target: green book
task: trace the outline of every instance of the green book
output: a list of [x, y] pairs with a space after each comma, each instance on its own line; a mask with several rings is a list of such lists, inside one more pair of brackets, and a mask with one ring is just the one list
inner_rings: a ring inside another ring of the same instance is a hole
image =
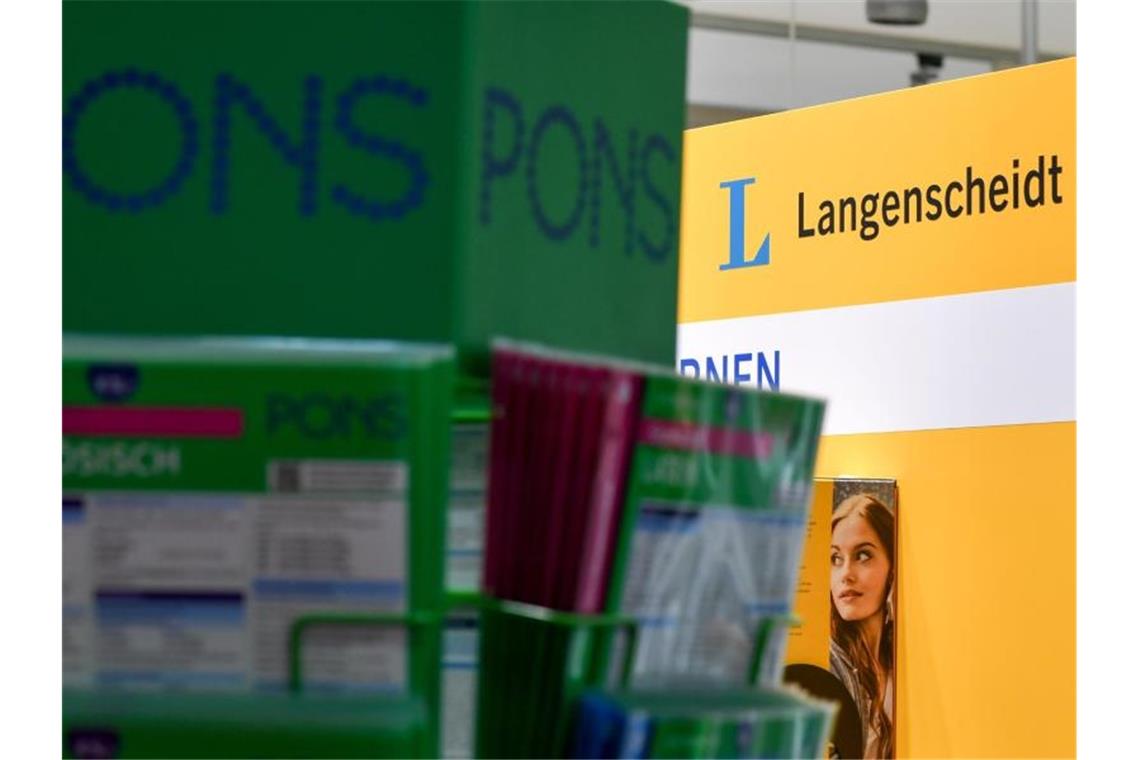
[[[63, 366], [64, 684], [82, 688], [281, 692], [289, 686], [291, 627], [303, 615], [403, 615], [437, 621], [444, 610], [443, 570], [453, 353], [446, 347], [365, 341], [252, 338], [130, 338], [65, 336]], [[324, 626], [308, 628], [300, 651], [304, 691], [418, 695], [426, 703], [431, 737], [435, 737], [439, 697], [440, 625]]]
[[770, 686], [780, 683], [782, 670], [782, 637], [766, 635], [777, 625], [784, 625], [792, 610], [805, 532], [807, 509], [825, 403], [786, 394], [764, 393], [657, 373], [647, 376], [626, 493], [625, 509], [608, 602], [609, 609], [638, 618], [640, 630], [633, 672], [635, 683], [677, 677], [715, 678], [731, 684], [758, 681]]

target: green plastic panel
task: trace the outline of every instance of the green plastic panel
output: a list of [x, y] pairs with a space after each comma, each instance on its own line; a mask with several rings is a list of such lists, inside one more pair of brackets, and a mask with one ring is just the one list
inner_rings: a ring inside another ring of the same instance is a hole
[[174, 758], [365, 758], [434, 756], [424, 745], [427, 736], [428, 712], [419, 699], [343, 697], [284, 694], [170, 694], [157, 698], [152, 694], [65, 691], [63, 697], [63, 757]]
[[458, 342], [465, 370], [476, 377], [485, 371], [488, 338], [503, 335], [671, 364], [674, 355], [681, 143], [683, 125], [687, 9], [672, 3], [249, 2], [71, 2], [63, 4], [63, 111], [64, 326], [68, 331], [201, 334], [217, 333], [387, 338]]

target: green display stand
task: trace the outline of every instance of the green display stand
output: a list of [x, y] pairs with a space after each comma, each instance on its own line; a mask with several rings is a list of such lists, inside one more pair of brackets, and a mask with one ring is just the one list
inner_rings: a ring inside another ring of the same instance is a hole
[[63, 702], [63, 757], [173, 758], [364, 758], [429, 756], [422, 751], [428, 723], [427, 711], [421, 699], [402, 697], [343, 697], [285, 694], [166, 694], [159, 697], [153, 694], [122, 692], [64, 691]]
[[590, 615], [562, 612], [527, 604], [484, 598], [481, 603], [479, 669], [475, 754], [480, 758], [561, 757], [571, 728], [572, 708], [576, 699], [585, 689], [605, 685], [610, 671], [609, 648], [601, 646], [617, 631], [625, 631], [630, 640], [618, 677], [627, 682], [636, 645], [637, 621], [618, 615]]
[[[632, 617], [615, 614], [590, 615], [564, 612], [527, 604], [483, 597], [480, 603], [480, 630], [478, 703], [475, 756], [480, 758], [537, 757], [561, 757], [567, 750], [573, 726], [575, 704], [582, 694], [614, 685], [624, 689], [630, 684], [638, 642], [639, 623]], [[776, 629], [789, 621], [784, 615], [763, 618], [757, 628], [752, 659], [746, 683], [756, 685], [760, 659]], [[741, 687], [718, 685], [724, 692], [709, 691], [707, 700], [689, 704], [695, 710], [702, 706], [716, 706], [724, 694], [741, 694]], [[681, 687], [673, 683], [658, 685], [657, 690], [669, 693]], [[652, 689], [631, 692], [651, 700], [656, 692]], [[621, 653], [612, 644], [620, 634]]]
[[63, 753], [64, 757], [219, 758], [237, 757], [328, 758], [435, 757], [438, 753], [437, 722], [425, 704], [424, 694], [434, 695], [438, 672], [411, 679], [411, 688], [407, 696], [312, 695], [305, 692], [303, 647], [306, 633], [314, 629], [333, 626], [372, 629], [391, 626], [405, 627], [411, 636], [413, 650], [438, 637], [439, 615], [413, 614], [313, 614], [296, 618], [289, 634], [289, 693], [154, 693], [83, 690], [65, 690], [63, 702]]
[[[706, 684], [702, 686], [674, 685], [668, 690], [624, 690], [588, 693], [583, 697], [577, 716], [577, 735], [569, 755], [581, 757], [612, 757], [604, 751], [606, 746], [621, 747], [625, 757], [672, 758], [817, 758], [825, 755], [836, 711], [833, 705], [810, 698], [791, 690], [744, 688], [725, 688], [721, 685]], [[606, 737], [604, 724], [610, 715], [624, 715], [626, 722], [635, 725], [613, 726], [615, 736]]]
[[377, 337], [457, 343], [465, 373], [485, 377], [488, 338], [502, 335], [672, 365], [674, 357], [679, 203], [688, 10], [672, 3], [240, 2], [65, 2], [63, 16], [63, 324], [68, 331]]

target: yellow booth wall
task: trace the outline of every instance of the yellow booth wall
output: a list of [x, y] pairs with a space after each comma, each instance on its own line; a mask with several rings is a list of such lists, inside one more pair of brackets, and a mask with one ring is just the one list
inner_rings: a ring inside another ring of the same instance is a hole
[[[685, 138], [678, 321], [678, 370], [687, 374], [827, 398], [828, 407], [816, 476], [897, 479], [899, 504], [896, 745], [901, 757], [1056, 757], [1076, 754], [1075, 257], [1075, 58], [689, 131]], [[922, 219], [911, 209], [908, 222], [882, 213], [885, 195], [920, 188]], [[848, 197], [860, 205], [841, 233], [826, 209]], [[962, 206], [966, 182], [981, 177], [968, 215]], [[860, 232], [865, 222], [878, 224], [874, 234]], [[926, 192], [944, 207], [937, 216]]]

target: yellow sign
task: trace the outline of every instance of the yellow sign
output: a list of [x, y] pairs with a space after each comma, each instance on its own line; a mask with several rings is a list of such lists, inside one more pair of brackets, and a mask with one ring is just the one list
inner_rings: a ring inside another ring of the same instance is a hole
[[[1073, 281], [1075, 277], [1075, 60], [1067, 60], [688, 131], [684, 143], [679, 312], [680, 323]], [[770, 235], [770, 264], [723, 270], [730, 261], [730, 181], [755, 180], [743, 187], [745, 260], [753, 258], [765, 235]]]
[[829, 401], [816, 476], [893, 479], [906, 514], [898, 535], [900, 635], [897, 646], [897, 756], [1067, 756], [1075, 753], [1075, 58], [1017, 69], [689, 131], [685, 137], [678, 322], [678, 368], [683, 374], [825, 397]]

